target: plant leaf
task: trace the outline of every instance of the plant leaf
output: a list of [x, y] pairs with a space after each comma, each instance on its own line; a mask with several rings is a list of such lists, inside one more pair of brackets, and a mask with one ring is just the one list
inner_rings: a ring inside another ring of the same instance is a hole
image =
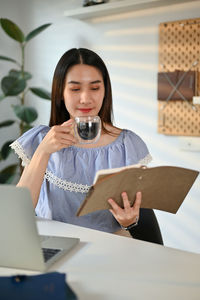
[[25, 41], [27, 42], [31, 39], [33, 38], [41, 32], [51, 25], [51, 23], [46, 23], [48, 24], [45, 24], [37, 28], [32, 31], [25, 37]]
[[8, 167], [4, 168], [0, 173], [0, 184], [11, 183], [13, 180], [15, 176], [16, 172], [16, 170], [18, 166], [17, 164], [13, 164]]
[[7, 76], [3, 78], [1, 82], [1, 87], [5, 96], [15, 96], [21, 93], [26, 87], [26, 81], [23, 79], [19, 79], [14, 77], [8, 76]]
[[30, 129], [34, 127], [29, 124], [25, 124], [23, 127], [22, 134], [29, 130]]
[[13, 62], [17, 64], [17, 61], [11, 58], [4, 56], [0, 55], [0, 59], [3, 60], [9, 61]]
[[5, 121], [0, 123], [0, 128], [10, 126], [14, 124], [16, 122], [13, 120], [7, 120]]
[[0, 101], [2, 101], [6, 96], [2, 94], [1, 96], [0, 94]]
[[15, 40], [21, 43], [22, 43], [26, 40], [25, 39], [23, 32], [21, 30], [15, 23], [8, 19], [2, 18], [1, 17], [0, 22], [2, 27], [5, 32], [8, 35]]
[[37, 119], [38, 115], [38, 114], [35, 108], [31, 107], [29, 107], [22, 105], [14, 105], [13, 107], [14, 111], [18, 118], [25, 122], [29, 124], [33, 122], [33, 121]]
[[51, 100], [51, 93], [44, 89], [43, 88], [31, 87], [30, 89], [32, 93], [40, 97], [41, 98], [49, 100]]
[[1, 151], [1, 156], [4, 161], [9, 155], [12, 151], [12, 150], [9, 146], [13, 141], [14, 140], [9, 140], [11, 141], [8, 141], [2, 146]]
[[13, 69], [12, 68], [9, 72], [9, 76], [14, 77], [20, 79], [28, 80], [32, 78], [32, 75], [28, 72], [24, 71], [23, 73], [20, 71]]

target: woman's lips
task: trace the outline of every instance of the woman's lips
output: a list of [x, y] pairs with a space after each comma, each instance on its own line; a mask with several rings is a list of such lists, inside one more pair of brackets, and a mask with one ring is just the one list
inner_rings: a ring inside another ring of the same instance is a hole
[[80, 112], [84, 113], [88, 113], [93, 109], [89, 108], [82, 108], [77, 110], [81, 111]]

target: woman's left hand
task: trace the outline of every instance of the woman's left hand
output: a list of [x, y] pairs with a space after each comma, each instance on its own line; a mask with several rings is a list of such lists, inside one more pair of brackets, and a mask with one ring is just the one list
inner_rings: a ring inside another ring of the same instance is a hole
[[133, 206], [131, 208], [127, 193], [125, 192], [124, 191], [121, 195], [123, 200], [124, 208], [121, 208], [112, 198], [108, 199], [108, 201], [112, 208], [110, 211], [115, 218], [119, 223], [121, 225], [125, 227], [126, 227], [136, 222], [139, 218], [139, 214], [142, 196], [141, 192], [137, 192], [136, 195], [136, 199]]

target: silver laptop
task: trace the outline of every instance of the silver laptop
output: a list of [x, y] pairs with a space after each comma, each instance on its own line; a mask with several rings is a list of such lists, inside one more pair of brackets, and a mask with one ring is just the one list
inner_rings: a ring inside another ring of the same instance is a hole
[[46, 236], [39, 236], [37, 229], [34, 209], [32, 203], [31, 196], [29, 190], [25, 188], [21, 188], [10, 185], [0, 185], [0, 266], [4, 267], [26, 269], [32, 270], [45, 271], [56, 261], [62, 256], [67, 253], [79, 242], [78, 238]]

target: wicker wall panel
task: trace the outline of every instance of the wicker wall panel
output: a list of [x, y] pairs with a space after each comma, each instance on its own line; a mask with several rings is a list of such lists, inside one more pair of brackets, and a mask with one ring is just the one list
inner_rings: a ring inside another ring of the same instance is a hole
[[[172, 72], [176, 70], [182, 70], [186, 72], [189, 70], [195, 71], [196, 75], [195, 86], [195, 96], [200, 96], [200, 22], [200, 18], [197, 19], [181, 20], [173, 22], [161, 23], [159, 26], [159, 72]], [[193, 105], [192, 99], [188, 101], [180, 100], [175, 101], [172, 96], [168, 102], [158, 100], [158, 132], [161, 133], [171, 135], [196, 136], [200, 136], [200, 105], [198, 104]]]

